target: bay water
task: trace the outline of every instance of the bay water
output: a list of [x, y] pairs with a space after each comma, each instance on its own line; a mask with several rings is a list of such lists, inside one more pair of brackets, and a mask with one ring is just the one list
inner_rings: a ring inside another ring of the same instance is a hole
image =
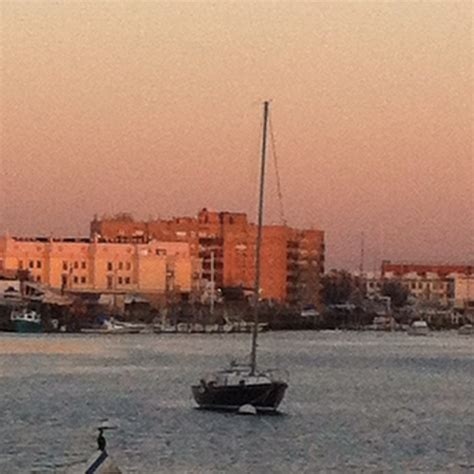
[[290, 385], [278, 416], [248, 416], [197, 410], [189, 387], [208, 372], [227, 366], [232, 359], [245, 359], [250, 347], [250, 337], [244, 334], [202, 335], [167, 334], [105, 335], [0, 334], [0, 440], [0, 473], [63, 473], [76, 463], [85, 461], [96, 448], [97, 426], [104, 420], [117, 428], [106, 432], [109, 453], [125, 473], [294, 473], [335, 472], [474, 472], [474, 338], [451, 332], [438, 332], [429, 337], [415, 337], [402, 333], [324, 331], [265, 332], [259, 339], [259, 364], [266, 367], [279, 367], [290, 371]]

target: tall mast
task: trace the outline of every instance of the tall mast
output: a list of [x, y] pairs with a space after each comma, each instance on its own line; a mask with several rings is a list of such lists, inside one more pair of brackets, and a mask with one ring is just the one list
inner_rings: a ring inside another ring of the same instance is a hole
[[259, 304], [260, 276], [261, 244], [262, 238], [263, 211], [264, 197], [265, 164], [266, 156], [267, 129], [269, 108], [269, 101], [265, 101], [264, 104], [263, 130], [261, 156], [260, 185], [259, 194], [258, 217], [258, 225], [256, 247], [256, 270], [254, 294], [254, 323], [252, 336], [251, 359], [251, 375], [254, 375], [256, 370], [256, 358], [257, 340], [259, 313], [258, 302]]

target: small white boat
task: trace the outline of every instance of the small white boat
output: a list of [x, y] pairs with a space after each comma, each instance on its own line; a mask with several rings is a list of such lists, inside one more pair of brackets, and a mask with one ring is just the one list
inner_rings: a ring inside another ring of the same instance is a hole
[[470, 324], [465, 324], [458, 329], [458, 334], [461, 335], [474, 335], [474, 325]]
[[138, 333], [146, 330], [148, 325], [140, 323], [125, 322], [119, 321], [121, 322], [115, 321], [115, 325], [119, 327], [124, 327], [122, 328], [127, 329], [132, 333]]
[[300, 316], [304, 318], [318, 317], [319, 316], [319, 312], [317, 310], [314, 305], [308, 305], [301, 310]]
[[138, 325], [131, 323], [120, 322], [115, 320], [112, 318], [109, 320], [104, 320], [101, 326], [96, 328], [85, 328], [80, 331], [84, 333], [95, 334], [135, 334], [139, 333], [145, 329], [144, 325]]
[[430, 331], [429, 327], [426, 321], [421, 320], [419, 321], [414, 321], [410, 327], [409, 327], [407, 332], [409, 335], [416, 336], [425, 336], [429, 335]]

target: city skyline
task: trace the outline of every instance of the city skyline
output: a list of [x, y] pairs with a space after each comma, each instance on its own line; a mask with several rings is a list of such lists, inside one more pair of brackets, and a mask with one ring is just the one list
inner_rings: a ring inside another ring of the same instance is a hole
[[[1, 160], [2, 165], [0, 231], [20, 235], [87, 235], [92, 216], [130, 211], [135, 217], [193, 215], [201, 208], [245, 212], [254, 222], [257, 203], [261, 108], [263, 99], [272, 99], [271, 113], [286, 220], [290, 226], [320, 229], [326, 232], [327, 267], [359, 268], [362, 236], [364, 232], [364, 269], [378, 268], [382, 259], [430, 262], [472, 262], [474, 258], [474, 179], [472, 153], [472, 6], [471, 2], [439, 3], [227, 4], [102, 3], [100, 4], [2, 3]], [[266, 202], [266, 224], [281, 223], [273, 158], [270, 153]]]

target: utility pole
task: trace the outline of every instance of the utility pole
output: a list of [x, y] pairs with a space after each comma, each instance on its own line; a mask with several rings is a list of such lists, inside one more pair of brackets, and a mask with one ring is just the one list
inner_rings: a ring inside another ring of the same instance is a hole
[[361, 245], [360, 260], [360, 264], [359, 268], [360, 272], [360, 277], [362, 277], [364, 272], [364, 264], [365, 250], [364, 246], [365, 244], [364, 239], [365, 241], [365, 235], [363, 231], [361, 234]]
[[466, 293], [466, 300], [464, 312], [468, 317], [470, 321], [470, 306], [471, 308], [470, 299], [470, 288], [471, 276], [472, 268], [470, 264], [467, 269]]
[[215, 256], [214, 251], [211, 251], [210, 257], [211, 269], [211, 286], [210, 307], [210, 312], [211, 316], [213, 315], [214, 311], [214, 307], [215, 287]]

